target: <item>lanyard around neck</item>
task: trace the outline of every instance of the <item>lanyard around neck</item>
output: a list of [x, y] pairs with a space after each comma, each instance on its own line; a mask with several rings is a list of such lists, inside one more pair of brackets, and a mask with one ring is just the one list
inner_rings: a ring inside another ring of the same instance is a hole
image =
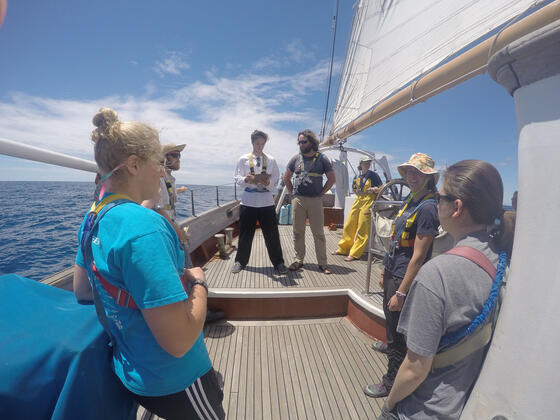
[[[253, 153], [251, 152], [249, 155], [249, 165], [251, 174], [253, 175], [255, 174], [253, 157]], [[262, 168], [261, 173], [266, 173], [267, 167], [267, 158], [265, 154], [263, 153], [262, 152], [262, 157], [263, 159], [262, 164]]]
[[169, 204], [172, 208], [174, 205], [174, 196], [173, 191], [172, 184], [171, 180], [167, 179], [165, 179], [165, 183], [168, 194]]

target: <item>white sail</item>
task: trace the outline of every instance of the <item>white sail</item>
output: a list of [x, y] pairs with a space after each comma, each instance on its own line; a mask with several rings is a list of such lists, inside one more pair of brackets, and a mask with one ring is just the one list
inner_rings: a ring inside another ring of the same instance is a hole
[[392, 94], [431, 69], [506, 22], [521, 14], [531, 6], [542, 2], [542, 0], [395, 0], [391, 1], [375, 0], [359, 0], [356, 7], [350, 40], [331, 131], [336, 132]]

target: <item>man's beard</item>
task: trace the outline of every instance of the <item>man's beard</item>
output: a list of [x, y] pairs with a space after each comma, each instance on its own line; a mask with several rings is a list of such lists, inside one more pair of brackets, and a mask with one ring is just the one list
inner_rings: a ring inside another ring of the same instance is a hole
[[300, 147], [300, 151], [304, 154], [308, 153], [313, 149], [313, 145], [310, 143], [306, 145], [301, 145]]

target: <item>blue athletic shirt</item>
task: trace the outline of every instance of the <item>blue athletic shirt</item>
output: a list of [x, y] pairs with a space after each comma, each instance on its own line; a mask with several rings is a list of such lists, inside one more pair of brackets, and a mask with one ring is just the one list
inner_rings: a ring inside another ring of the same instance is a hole
[[[129, 292], [139, 308], [144, 309], [162, 306], [188, 299], [180, 279], [184, 263], [184, 256], [173, 228], [162, 216], [135, 203], [125, 203], [115, 207], [106, 213], [99, 223], [98, 236], [93, 238], [92, 245], [93, 256], [97, 268], [103, 277], [116, 286]], [[97, 283], [99, 292], [114, 340], [113, 359], [114, 372], [128, 389], [137, 394], [147, 396], [162, 396], [182, 391], [211, 369], [211, 362], [201, 333], [192, 348], [182, 358], [176, 358], [168, 353], [158, 344], [139, 310], [122, 307]], [[85, 269], [85, 263], [80, 248], [76, 257], [76, 263]], [[83, 222], [78, 234], [80, 240], [83, 227]]]

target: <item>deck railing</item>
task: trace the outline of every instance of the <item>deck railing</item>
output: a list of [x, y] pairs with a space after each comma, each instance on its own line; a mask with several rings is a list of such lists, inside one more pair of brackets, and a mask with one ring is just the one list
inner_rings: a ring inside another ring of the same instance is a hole
[[[95, 162], [80, 158], [17, 142], [0, 137], [0, 154], [23, 159], [74, 169], [95, 173], [99, 171]], [[220, 188], [234, 185], [234, 200], [237, 200], [237, 185], [233, 182], [213, 186], [202, 186], [199, 188], [190, 188], [191, 208], [192, 215], [196, 217], [195, 193], [202, 192], [208, 196], [208, 190], [216, 189], [216, 205], [218, 208], [223, 201], [224, 195], [220, 196]]]

